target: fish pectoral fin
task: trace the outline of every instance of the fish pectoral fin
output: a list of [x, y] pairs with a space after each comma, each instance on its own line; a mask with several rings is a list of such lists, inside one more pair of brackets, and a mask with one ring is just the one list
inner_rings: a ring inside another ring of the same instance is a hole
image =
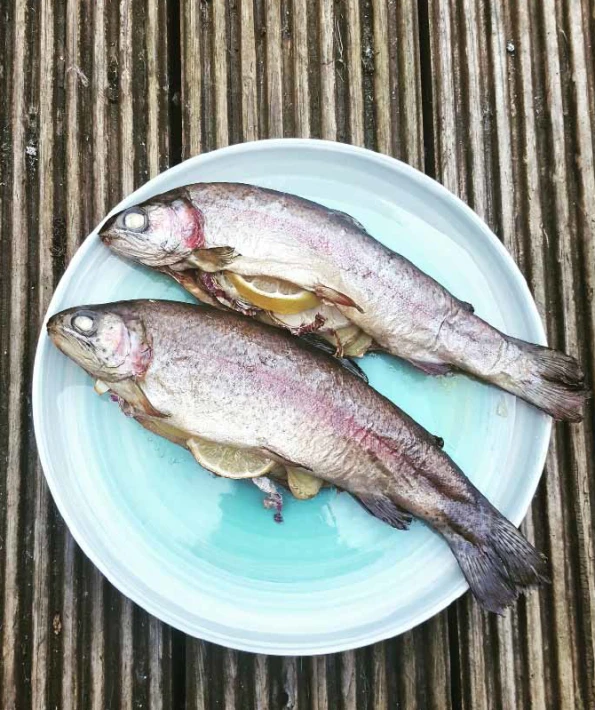
[[412, 522], [412, 516], [406, 511], [394, 504], [387, 496], [381, 495], [354, 495], [355, 499], [375, 517], [397, 529], [402, 530], [407, 530]]
[[321, 284], [320, 284], [315, 287], [315, 293], [321, 301], [334, 305], [339, 305], [348, 307], [352, 307], [362, 313], [365, 311], [348, 296], [334, 289]]
[[233, 247], [214, 247], [212, 248], [203, 248], [194, 250], [190, 256], [186, 260], [188, 264], [207, 272], [212, 273], [225, 270], [240, 255]]
[[170, 416], [161, 412], [154, 407], [137, 382], [131, 379], [116, 383], [118, 385], [112, 385], [111, 389], [125, 401], [131, 409], [130, 414], [136, 418], [149, 417], [153, 417], [162, 419]]
[[178, 271], [166, 266], [157, 269], [173, 279], [192, 295], [200, 301], [217, 308], [223, 309], [223, 306], [204, 289], [197, 276], [199, 272], [195, 268]]
[[169, 424], [162, 419], [157, 420], [144, 417], [136, 417], [136, 421], [147, 430], [172, 442], [185, 448], [188, 437], [188, 433], [180, 429]]
[[356, 376], [361, 379], [367, 384], [369, 383], [368, 377], [358, 364], [357, 364], [352, 360], [348, 358], [338, 358], [338, 360], [342, 366]]
[[142, 391], [139, 386], [138, 388], [139, 395], [138, 399], [137, 406], [141, 411], [141, 417], [143, 413], [147, 416], [156, 418], [163, 419], [169, 416], [159, 411], [152, 405], [150, 401]]
[[311, 345], [324, 352], [335, 357], [342, 366], [367, 383], [368, 383], [368, 377], [360, 367], [350, 359], [336, 356], [336, 347], [328, 341], [314, 333], [309, 333], [301, 337]]

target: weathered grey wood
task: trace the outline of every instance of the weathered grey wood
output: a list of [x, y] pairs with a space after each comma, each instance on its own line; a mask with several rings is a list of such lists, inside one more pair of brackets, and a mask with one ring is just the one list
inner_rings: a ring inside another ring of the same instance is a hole
[[[24, 391], [26, 344], [25, 337], [7, 338], [5, 346], [8, 356], [7, 371], [11, 372], [8, 391], [8, 429], [6, 434], [4, 496], [3, 583], [3, 610], [2, 705], [6, 707], [14, 706], [16, 699], [15, 689], [20, 677], [20, 660], [17, 648], [19, 636], [19, 620], [23, 612], [17, 577], [19, 564], [18, 522], [22, 499], [21, 451], [26, 435], [22, 421], [24, 417]], [[14, 49], [11, 69], [12, 77], [8, 119], [10, 141], [4, 150], [12, 150], [12, 180], [4, 188], [3, 206], [5, 210], [3, 237], [10, 245], [4, 252], [11, 274], [8, 298], [7, 323], [9, 333], [24, 333], [26, 328], [28, 244], [9, 238], [8, 225], [18, 233], [25, 233], [27, 229], [25, 149], [26, 145], [25, 116], [26, 109], [25, 80], [25, 57], [26, 53], [25, 32], [25, 8], [22, 3], [13, 8], [12, 38]]]

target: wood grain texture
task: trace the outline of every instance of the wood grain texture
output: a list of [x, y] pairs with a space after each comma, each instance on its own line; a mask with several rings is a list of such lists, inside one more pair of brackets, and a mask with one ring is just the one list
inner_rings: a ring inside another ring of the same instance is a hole
[[225, 650], [174, 631], [121, 596], [80, 552], [56, 510], [36, 458], [31, 421], [29, 386], [39, 325], [59, 277], [86, 233], [123, 195], [178, 160], [234, 142], [281, 136], [314, 136], [350, 142], [390, 154], [430, 173], [472, 206], [504, 242], [526, 276], [554, 345], [579, 354], [592, 384], [595, 373], [595, 165], [595, 17], [591, 0], [316, 0], [120, 0], [12, 0], [0, 4], [0, 150], [0, 381], [6, 396], [0, 399], [0, 639], [2, 646], [0, 701], [1, 708], [181, 708], [243, 710], [551, 709], [595, 708], [595, 484], [592, 406], [583, 425], [556, 426], [544, 477], [524, 525], [525, 533], [549, 556], [552, 585], [523, 599], [502, 620], [485, 615], [468, 596], [417, 629], [369, 648], [317, 658], [276, 658]]

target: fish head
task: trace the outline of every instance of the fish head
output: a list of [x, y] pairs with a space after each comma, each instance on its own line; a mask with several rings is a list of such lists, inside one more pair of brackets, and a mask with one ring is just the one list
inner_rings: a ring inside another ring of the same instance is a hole
[[152, 352], [142, 321], [133, 314], [118, 309], [117, 304], [108, 304], [104, 306], [87, 306], [71, 308], [55, 314], [48, 320], [47, 329], [49, 336], [58, 349], [74, 361], [92, 376], [107, 382], [114, 382], [129, 378], [143, 376], [151, 362]]
[[102, 228], [99, 235], [104, 244], [120, 255], [154, 268], [167, 267], [174, 268], [181, 267], [193, 251], [204, 246], [204, 218], [201, 211], [195, 207], [183, 188], [174, 190], [124, 210], [110, 218]]

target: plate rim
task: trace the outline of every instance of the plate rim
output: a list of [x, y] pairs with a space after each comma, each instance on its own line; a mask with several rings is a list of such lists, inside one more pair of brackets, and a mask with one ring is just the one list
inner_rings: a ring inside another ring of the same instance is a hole
[[[397, 170], [403, 175], [439, 198], [448, 202], [472, 223], [499, 253], [509, 273], [519, 288], [527, 307], [525, 314], [538, 335], [538, 343], [546, 345], [546, 335], [540, 315], [526, 280], [509, 252], [484, 221], [462, 200], [436, 180], [398, 159], [357, 146], [326, 140], [306, 138], [279, 138], [254, 141], [236, 144], [191, 157], [153, 177], [124, 198], [101, 220], [80, 245], [57, 284], [44, 316], [36, 348], [32, 381], [32, 405], [34, 432], [43, 472], [54, 501], [70, 532], [81, 549], [113, 586], [156, 618], [192, 636], [238, 650], [273, 655], [315, 655], [345, 651], [382, 641], [401, 634], [417, 626], [446, 608], [469, 588], [464, 579], [448, 594], [437, 598], [434, 604], [406, 622], [383, 625], [362, 640], [324, 641], [312, 646], [305, 638], [303, 642], [282, 643], [276, 639], [270, 643], [247, 641], [215, 632], [203, 627], [200, 631], [187, 625], [172, 611], [161, 607], [130, 581], [130, 575], [112, 571], [96, 549], [97, 545], [80, 530], [60, 490], [59, 476], [53, 471], [43, 431], [41, 396], [42, 360], [48, 341], [45, 324], [69, 286], [72, 274], [92, 247], [93, 237], [109, 216], [135, 201], [135, 196], [149, 184], [165, 175], [175, 176], [190, 165], [200, 165], [219, 156], [284, 148], [303, 148], [354, 155]], [[544, 418], [540, 440], [535, 442], [534, 464], [517, 515], [511, 516], [511, 520], [517, 527], [526, 515], [542, 476], [551, 436], [552, 419]]]

